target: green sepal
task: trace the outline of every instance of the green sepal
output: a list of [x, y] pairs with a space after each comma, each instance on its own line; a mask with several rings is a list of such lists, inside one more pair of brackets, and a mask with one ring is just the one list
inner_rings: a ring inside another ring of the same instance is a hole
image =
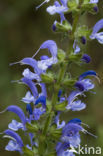
[[48, 136], [55, 140], [57, 140], [61, 137], [62, 133], [62, 129], [56, 129], [56, 126], [52, 127], [54, 126], [52, 126], [49, 132], [49, 135], [51, 136]]
[[88, 29], [88, 27], [84, 25], [85, 26], [82, 26], [78, 27], [76, 32], [75, 35], [76, 38], [82, 38], [80, 37], [84, 36], [88, 39], [90, 39], [89, 36], [91, 35], [92, 31], [91, 29]]
[[63, 81], [62, 84], [63, 85], [69, 87], [73, 87], [75, 83], [77, 80], [69, 79], [67, 79]]
[[60, 62], [64, 61], [66, 54], [62, 49], [58, 49], [58, 56], [57, 54], [58, 59]]
[[56, 25], [56, 31], [59, 32], [67, 32], [72, 30], [72, 27], [70, 23], [66, 20], [65, 20], [61, 23], [57, 22]]
[[53, 74], [49, 72], [50, 73], [42, 74], [41, 73], [41, 78], [43, 83], [48, 83], [46, 84], [50, 83], [53, 83], [54, 82], [54, 78]]
[[96, 6], [98, 5], [94, 3], [90, 3], [90, 0], [84, 0], [84, 2], [82, 4], [81, 8], [81, 12], [89, 12], [93, 14], [97, 13], [93, 10], [94, 6]]
[[69, 12], [73, 11], [78, 12], [79, 11], [78, 7], [79, 3], [79, 0], [69, 0], [68, 3]]
[[22, 149], [25, 156], [35, 156], [33, 151], [32, 151], [26, 147], [24, 146]]
[[69, 55], [69, 61], [75, 61], [73, 62], [79, 61], [80, 61], [80, 60], [82, 56], [82, 54], [80, 53], [78, 54], [73, 54]]
[[56, 104], [54, 107], [55, 110], [58, 111], [62, 111], [66, 110], [66, 107], [68, 102], [66, 101], [63, 102], [59, 104]]
[[28, 131], [32, 133], [34, 133], [38, 131], [38, 129], [37, 125], [29, 124], [31, 123], [26, 123], [27, 132]]

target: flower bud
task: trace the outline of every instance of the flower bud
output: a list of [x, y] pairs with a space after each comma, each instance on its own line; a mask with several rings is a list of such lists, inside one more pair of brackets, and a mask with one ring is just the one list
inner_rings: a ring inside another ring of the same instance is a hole
[[82, 36], [81, 39], [82, 44], [86, 44], [86, 37], [84, 36]]
[[94, 6], [93, 10], [97, 13], [98, 11], [98, 6]]

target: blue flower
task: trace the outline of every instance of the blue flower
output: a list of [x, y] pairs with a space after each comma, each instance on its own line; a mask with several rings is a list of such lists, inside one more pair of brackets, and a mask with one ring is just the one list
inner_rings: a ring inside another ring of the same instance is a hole
[[53, 65], [51, 64], [56, 64], [58, 60], [57, 59], [57, 47], [56, 43], [52, 40], [48, 40], [46, 41], [42, 44], [38, 50], [33, 56], [32, 58], [36, 56], [35, 55], [39, 52], [40, 49], [48, 49], [48, 50], [52, 56], [53, 57], [47, 58], [46, 56], [46, 59], [42, 59], [39, 61], [37, 61], [37, 66], [40, 70], [41, 73], [46, 72], [47, 69], [51, 66]]
[[52, 15], [53, 15], [57, 13], [60, 15], [61, 19], [61, 23], [65, 20], [64, 13], [68, 11], [67, 2], [67, 0], [63, 0], [65, 1], [61, 0], [62, 5], [59, 5], [61, 4], [57, 1], [55, 1], [53, 6], [49, 6], [47, 9], [47, 12]]
[[92, 83], [90, 79], [82, 79], [84, 80], [80, 80], [75, 83], [75, 87], [81, 91], [87, 91], [93, 89], [95, 85]]
[[68, 105], [66, 107], [67, 110], [78, 111], [85, 109], [86, 106], [85, 103], [84, 103], [80, 100], [76, 100], [77, 98], [77, 96], [82, 95], [83, 95], [83, 92], [79, 91], [75, 91], [71, 92], [71, 94], [69, 96], [67, 100], [68, 100]]
[[85, 54], [83, 54], [82, 58], [80, 59], [86, 63], [90, 63], [91, 59], [91, 57], [89, 55]]
[[34, 118], [34, 120], [39, 120], [42, 114], [43, 115], [45, 112], [45, 108], [44, 110], [41, 106], [40, 108], [35, 108], [33, 112]]
[[57, 112], [57, 114], [55, 118], [55, 122], [57, 126], [57, 129], [60, 129], [64, 127], [65, 125], [65, 121], [62, 121], [60, 124], [60, 119], [59, 119], [61, 112]]
[[69, 103], [68, 107], [65, 107], [69, 110], [70, 108], [70, 110], [75, 111], [80, 111], [86, 108], [86, 104], [81, 101], [82, 100], [75, 100], [77, 101], [73, 101], [70, 105]]
[[13, 120], [11, 121], [13, 122], [9, 123], [8, 128], [14, 131], [18, 131], [20, 129], [24, 130], [24, 125], [20, 122], [15, 121], [17, 120]]
[[44, 60], [42, 60], [38, 61], [38, 68], [42, 70], [42, 73], [45, 73], [47, 69], [51, 67], [52, 65], [57, 63], [57, 57], [51, 57], [51, 58]]
[[[19, 63], [23, 65], [28, 65], [32, 67], [34, 69], [35, 75], [31, 72], [29, 71], [31, 70], [26, 69], [26, 72], [24, 69], [23, 76], [24, 74], [26, 78], [31, 79], [35, 79], [37, 80], [41, 78], [37, 76], [41, 76], [39, 75], [43, 73], [51, 66], [53, 65], [51, 64], [56, 64], [58, 60], [57, 59], [57, 47], [56, 43], [52, 40], [48, 40], [44, 42], [33, 56], [32, 58], [28, 57], [29, 58], [25, 58], [18, 62], [12, 63], [9, 65], [13, 65]], [[51, 54], [53, 56], [47, 59], [43, 59], [39, 61], [37, 61], [34, 59], [33, 59], [40, 50], [41, 49], [48, 49], [48, 50]]]
[[[65, 142], [70, 142], [70, 138], [71, 139], [75, 140], [73, 139], [77, 136], [80, 137], [79, 132], [82, 131], [83, 131], [83, 129], [81, 125], [74, 123], [69, 123], [69, 122], [63, 127], [61, 140]], [[80, 140], [79, 138], [77, 145], [81, 144], [80, 143]], [[71, 141], [72, 141], [73, 140], [71, 140]], [[75, 146], [74, 145], [74, 147], [75, 147]], [[77, 146], [76, 145], [76, 147], [77, 147]]]
[[103, 27], [103, 19], [102, 19], [98, 21], [93, 28], [92, 34], [91, 34], [90, 38], [93, 39], [97, 39], [99, 43], [103, 44], [103, 32], [99, 32]]
[[11, 140], [7, 143], [9, 144], [5, 147], [5, 150], [10, 151], [17, 151], [21, 153], [22, 153], [22, 150], [17, 142], [13, 140]]
[[14, 138], [14, 139], [21, 149], [24, 145], [23, 142], [20, 136], [15, 132], [11, 130], [8, 129], [4, 131], [5, 134], [13, 138]]

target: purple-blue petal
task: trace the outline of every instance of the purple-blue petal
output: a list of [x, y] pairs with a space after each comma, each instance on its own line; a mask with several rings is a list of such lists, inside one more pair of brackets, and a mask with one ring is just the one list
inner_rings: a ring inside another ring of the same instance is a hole
[[24, 130], [24, 125], [20, 122], [15, 121], [17, 120], [13, 120], [11, 121], [13, 122], [9, 123], [8, 128], [14, 131], [18, 131], [20, 129]]
[[46, 55], [44, 55], [40, 57], [41, 60], [45, 60], [50, 58]]
[[20, 107], [13, 105], [7, 107], [7, 111], [13, 112], [14, 113], [18, 115], [18, 116], [21, 120], [24, 126], [26, 123], [26, 118], [24, 113]]
[[19, 146], [18, 143], [13, 140], [10, 140], [7, 145], [6, 144], [5, 150], [10, 151], [17, 151], [21, 153], [22, 155], [22, 150]]
[[29, 112], [30, 115], [32, 115], [32, 111], [33, 113], [32, 108], [30, 104], [27, 104], [26, 107], [26, 111]]
[[39, 98], [35, 101], [35, 105], [39, 104], [40, 102], [44, 108], [45, 106], [46, 108], [46, 97], [44, 96], [39, 96]]
[[81, 124], [81, 120], [77, 118], [75, 118], [71, 120], [67, 123], [74, 123], [82, 125]]
[[41, 95], [47, 97], [46, 85], [44, 83], [40, 83], [41, 89]]
[[52, 40], [48, 40], [44, 42], [40, 47], [40, 49], [48, 49], [48, 50], [51, 54], [54, 58], [55, 57], [57, 56], [57, 47], [56, 43]]
[[38, 91], [36, 87], [34, 82], [33, 81], [29, 79], [24, 77], [24, 78], [21, 79], [21, 81], [27, 85], [31, 90], [34, 97], [37, 97], [38, 95]]
[[84, 91], [85, 89], [83, 83], [80, 82], [82, 81], [78, 81], [75, 83], [75, 87], [81, 91]]
[[38, 67], [37, 62], [35, 59], [28, 57], [29, 58], [25, 58], [22, 60], [20, 62], [25, 65], [30, 65], [34, 70], [38, 75], [39, 73], [40, 75], [41, 71]]
[[87, 71], [80, 75], [79, 80], [83, 80], [85, 77], [90, 76], [97, 76], [96, 72], [92, 70], [88, 70], [90, 71]]
[[94, 33], [95, 34], [100, 31], [103, 27], [103, 19], [100, 20], [94, 25], [92, 34], [91, 37]]

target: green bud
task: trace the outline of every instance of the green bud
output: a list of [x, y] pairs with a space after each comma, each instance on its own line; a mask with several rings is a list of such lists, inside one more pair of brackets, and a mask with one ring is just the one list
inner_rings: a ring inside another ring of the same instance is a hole
[[68, 21], [64, 20], [62, 24], [58, 22], [56, 24], [57, 32], [67, 32], [72, 30], [72, 26], [71, 25]]

